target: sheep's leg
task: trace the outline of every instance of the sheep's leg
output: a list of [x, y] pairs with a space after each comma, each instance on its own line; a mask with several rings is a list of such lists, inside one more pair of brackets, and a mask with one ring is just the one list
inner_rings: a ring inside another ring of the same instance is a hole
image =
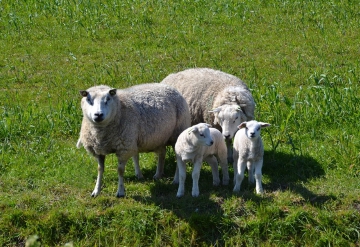
[[233, 155], [232, 139], [230, 138], [226, 138], [225, 140], [227, 148], [227, 159], [228, 163], [232, 164], [234, 162]]
[[193, 181], [192, 194], [193, 197], [198, 197], [199, 195], [199, 190], [198, 183], [200, 175], [200, 172], [202, 164], [202, 159], [195, 159], [193, 167], [192, 177]]
[[125, 167], [127, 160], [120, 160], [119, 158], [118, 163], [118, 169], [117, 167], [118, 173], [118, 189], [116, 195], [116, 197], [120, 198], [125, 196], [124, 178]]
[[244, 178], [244, 174], [246, 167], [246, 161], [243, 161], [239, 159], [237, 165], [237, 173], [235, 175], [235, 181], [236, 179], [235, 185], [233, 189], [234, 192], [238, 192], [240, 191], [240, 187], [242, 182]]
[[95, 197], [99, 195], [101, 190], [102, 180], [103, 175], [104, 171], [105, 157], [104, 155], [100, 155], [96, 157], [98, 161], [98, 174], [95, 187], [91, 195], [93, 197]]
[[219, 172], [218, 167], [218, 163], [216, 157], [213, 155], [209, 155], [211, 156], [207, 156], [204, 160], [206, 162], [211, 166], [213, 178], [213, 184], [214, 186], [218, 186], [220, 183]]
[[174, 177], [172, 184], [179, 184], [179, 170], [177, 165], [176, 164], [176, 169]]
[[248, 161], [247, 163], [247, 167], [249, 175], [248, 179], [250, 184], [251, 182], [252, 184], [255, 183], [254, 173], [255, 171], [255, 164], [251, 163], [253, 162]]
[[163, 176], [164, 172], [164, 167], [166, 152], [166, 146], [162, 147], [156, 152], [158, 156], [158, 161], [156, 173], [153, 178], [155, 179], [159, 179]]
[[178, 182], [179, 184], [177, 194], [176, 196], [179, 198], [183, 196], [184, 194], [184, 188], [186, 177], [186, 163], [182, 161], [182, 160], [179, 156], [177, 159], [177, 164], [178, 178]]
[[142, 179], [143, 177], [143, 175], [140, 168], [139, 163], [139, 154], [138, 154], [136, 155], [135, 155], [132, 157], [134, 165], [135, 170], [135, 174], [138, 179]]
[[263, 159], [258, 160], [260, 161], [255, 162], [254, 167], [255, 165], [255, 172], [256, 188], [256, 192], [257, 194], [261, 194], [263, 193], [262, 180], [262, 171]]

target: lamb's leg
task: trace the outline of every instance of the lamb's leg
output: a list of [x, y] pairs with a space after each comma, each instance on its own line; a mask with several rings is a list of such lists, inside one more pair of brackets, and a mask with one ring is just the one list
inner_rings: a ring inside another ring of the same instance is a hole
[[209, 155], [211, 156], [207, 156], [204, 160], [206, 162], [210, 165], [211, 169], [212, 169], [213, 183], [214, 186], [218, 186], [220, 183], [219, 172], [218, 167], [218, 163], [216, 157], [213, 155]]
[[194, 161], [192, 176], [193, 181], [192, 194], [193, 197], [198, 197], [199, 195], [199, 190], [198, 183], [200, 175], [200, 172], [202, 164], [202, 159], [198, 159]]
[[186, 163], [182, 161], [182, 160], [179, 156], [177, 159], [177, 164], [178, 178], [178, 182], [179, 184], [177, 194], [176, 196], [179, 198], [183, 196], [184, 194], [184, 188], [186, 177]]
[[143, 177], [143, 175], [140, 168], [139, 163], [139, 154], [138, 154], [136, 155], [135, 155], [132, 157], [134, 165], [135, 170], [135, 174], [138, 179], [142, 179]]
[[233, 190], [234, 192], [238, 192], [240, 191], [240, 187], [242, 182], [244, 178], [244, 174], [246, 167], [246, 162], [239, 159], [237, 165], [237, 173], [235, 175], [235, 181], [236, 179], [235, 185]]
[[158, 150], [157, 149], [156, 153], [158, 156], [158, 161], [156, 173], [153, 178], [155, 179], [159, 179], [163, 176], [164, 172], [164, 167], [166, 152], [166, 146], [162, 147]]
[[256, 186], [256, 190], [257, 194], [261, 194], [263, 193], [262, 180], [262, 171], [263, 159], [260, 160], [254, 163], [255, 169], [255, 174]]
[[234, 148], [233, 153], [233, 160], [234, 158], [233, 166], [234, 176], [233, 181], [234, 185], [236, 184], [237, 168], [237, 164], [239, 155], [237, 151]]
[[102, 179], [104, 171], [105, 156], [104, 155], [100, 155], [96, 157], [98, 162], [98, 174], [95, 187], [91, 195], [93, 197], [95, 197], [99, 195], [101, 191]]
[[248, 161], [247, 163], [248, 173], [249, 177], [248, 178], [249, 183], [253, 183], [251, 184], [255, 183], [254, 173], [255, 171], [255, 164], [251, 163], [253, 162]]
[[233, 155], [232, 139], [228, 138], [225, 139], [225, 140], [227, 148], [227, 159], [228, 163], [232, 164], [234, 162]]
[[125, 166], [127, 162], [127, 160], [120, 160], [119, 158], [118, 163], [118, 169], [117, 167], [118, 173], [118, 189], [116, 195], [116, 197], [121, 198], [119, 197], [124, 197], [125, 195], [124, 178]]

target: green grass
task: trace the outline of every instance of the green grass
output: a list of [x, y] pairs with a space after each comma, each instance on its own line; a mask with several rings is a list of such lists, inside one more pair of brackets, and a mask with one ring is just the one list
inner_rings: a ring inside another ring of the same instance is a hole
[[[282, 0], [256, 1], [175, 1], [70, 1], [0, 0], [0, 246], [23, 246], [30, 236], [37, 235], [45, 246], [121, 246], [360, 246], [360, 144], [358, 132], [360, 128], [360, 64], [359, 60], [360, 4], [351, 0], [286, 1]], [[191, 67], [211, 67], [236, 75], [248, 84], [257, 103], [256, 119], [273, 124], [263, 132], [265, 151], [263, 174], [264, 196], [254, 194], [254, 187], [245, 180], [240, 194], [232, 194], [232, 185], [213, 187], [210, 168], [204, 164], [200, 180], [200, 196], [192, 199], [190, 168], [187, 176], [185, 197], [176, 199], [177, 186], [171, 184], [176, 164], [172, 150], [168, 149], [166, 161], [166, 177], [158, 181], [151, 180], [157, 165], [153, 154], [141, 154], [140, 161], [145, 180], [136, 180], [132, 161], [127, 166], [125, 175], [126, 197], [121, 199], [114, 198], [117, 187], [116, 157], [111, 155], [107, 158], [102, 195], [96, 198], [90, 198], [97, 174], [95, 160], [83, 150], [75, 147], [81, 124], [80, 98], [78, 91], [100, 83], [122, 88], [141, 83], [160, 81], [167, 75]]]

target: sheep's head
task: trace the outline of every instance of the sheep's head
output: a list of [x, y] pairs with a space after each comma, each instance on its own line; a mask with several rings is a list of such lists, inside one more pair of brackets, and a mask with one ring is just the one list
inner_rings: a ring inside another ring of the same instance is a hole
[[252, 120], [253, 121], [243, 122], [237, 127], [240, 129], [245, 128], [245, 132], [246, 136], [250, 139], [254, 139], [260, 136], [261, 130], [261, 128], [263, 128], [271, 126], [269, 123], [259, 122]]
[[209, 127], [211, 127], [211, 125], [204, 123], [200, 123], [191, 127], [190, 128], [188, 132], [189, 135], [192, 134], [192, 136], [191, 138], [195, 137], [195, 143], [197, 144], [209, 146], [213, 145], [213, 140], [210, 133]]
[[80, 91], [80, 95], [83, 97], [81, 102], [81, 106], [83, 111], [84, 116], [85, 116], [92, 122], [99, 125], [108, 123], [107, 122], [112, 119], [112, 118], [115, 113], [114, 108], [114, 98], [116, 95], [116, 89], [113, 89], [107, 86], [97, 86], [87, 89], [89, 90], [84, 90]]
[[237, 131], [238, 129], [239, 124], [247, 120], [247, 118], [240, 106], [235, 104], [233, 105], [223, 105], [214, 109], [208, 112], [213, 112], [215, 117], [214, 120], [214, 124], [218, 124], [220, 125], [222, 129], [222, 133], [225, 139], [232, 139]]

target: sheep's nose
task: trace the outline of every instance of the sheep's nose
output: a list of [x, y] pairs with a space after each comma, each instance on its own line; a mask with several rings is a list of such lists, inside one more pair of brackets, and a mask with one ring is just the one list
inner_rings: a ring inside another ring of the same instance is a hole
[[225, 135], [225, 137], [224, 135], [225, 139], [229, 139], [230, 137], [230, 135]]
[[254, 137], [255, 135], [254, 131], [253, 133], [252, 131], [250, 134], [251, 137]]
[[97, 122], [101, 122], [103, 119], [103, 115], [105, 114], [101, 113], [95, 113], [94, 116], [95, 116], [94, 120]]
[[210, 145], [213, 145], [214, 142], [212, 141], [211, 140]]

